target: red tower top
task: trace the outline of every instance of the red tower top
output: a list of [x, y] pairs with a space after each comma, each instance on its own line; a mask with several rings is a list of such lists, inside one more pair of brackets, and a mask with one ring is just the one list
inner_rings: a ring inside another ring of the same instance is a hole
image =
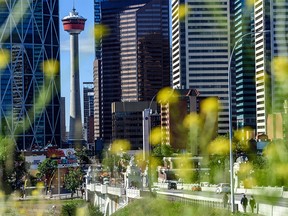
[[64, 30], [71, 34], [78, 34], [82, 31], [84, 30], [85, 22], [88, 19], [83, 18], [83, 17], [78, 15], [78, 12], [73, 8], [71, 12], [70, 12], [68, 16], [65, 16], [62, 20], [64, 28]]

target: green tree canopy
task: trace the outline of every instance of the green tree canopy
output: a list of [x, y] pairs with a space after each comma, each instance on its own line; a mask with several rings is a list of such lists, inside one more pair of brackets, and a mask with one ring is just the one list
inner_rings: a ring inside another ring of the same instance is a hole
[[79, 167], [75, 168], [69, 168], [68, 173], [65, 175], [64, 180], [65, 188], [69, 190], [71, 193], [71, 197], [73, 197], [73, 195], [78, 187], [81, 185], [83, 178], [83, 173]]
[[154, 147], [152, 152], [153, 156], [158, 157], [169, 157], [173, 155], [174, 151], [174, 149], [169, 145], [163, 145], [159, 144]]
[[75, 154], [77, 158], [79, 163], [82, 164], [90, 164], [90, 160], [88, 156], [88, 152], [86, 148], [84, 147], [80, 148], [79, 150], [79, 148], [75, 149]]
[[20, 187], [23, 176], [26, 174], [26, 170], [24, 158], [19, 155], [15, 150], [16, 150], [14, 142], [9, 138], [1, 136], [0, 137], [0, 171], [1, 169], [0, 176], [0, 190], [4, 192], [5, 194], [9, 194], [15, 189]]
[[40, 178], [46, 182], [49, 189], [51, 186], [51, 184], [55, 175], [58, 165], [57, 161], [50, 159], [52, 158], [48, 158], [39, 164], [38, 169], [39, 173], [37, 175], [38, 178]]

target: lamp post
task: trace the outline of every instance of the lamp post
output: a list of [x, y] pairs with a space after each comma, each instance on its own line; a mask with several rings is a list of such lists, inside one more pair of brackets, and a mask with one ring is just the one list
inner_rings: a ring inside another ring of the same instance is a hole
[[151, 117], [152, 111], [151, 107], [154, 100], [157, 95], [156, 93], [152, 98], [149, 104], [149, 105], [148, 109], [144, 109], [143, 114], [142, 112], [143, 120], [143, 159], [146, 160], [149, 158], [150, 154], [150, 141], [151, 123]]
[[270, 32], [270, 30], [266, 30], [262, 31], [250, 32], [243, 35], [239, 38], [236, 41], [230, 54], [228, 65], [228, 86], [229, 96], [228, 94], [229, 100], [229, 126], [229, 148], [230, 168], [230, 178], [231, 198], [231, 212], [234, 213], [235, 213], [235, 206], [234, 187], [234, 181], [233, 164], [234, 166], [233, 158], [232, 139], [233, 135], [232, 137], [232, 83], [231, 64], [234, 52], [236, 48], [236, 47], [241, 40], [247, 36], [248, 36]]
[[[148, 162], [148, 174], [147, 172], [148, 178], [148, 185], [150, 193], [151, 195], [151, 180], [152, 182], [151, 173], [151, 166], [150, 153], [151, 149], [150, 144], [151, 123], [151, 115], [153, 111], [152, 111], [151, 107], [154, 100], [157, 95], [158, 94], [155, 94], [150, 101], [148, 109], [144, 109], [143, 113], [142, 111], [143, 123], [143, 160]], [[143, 183], [142, 181], [142, 185], [143, 187]]]

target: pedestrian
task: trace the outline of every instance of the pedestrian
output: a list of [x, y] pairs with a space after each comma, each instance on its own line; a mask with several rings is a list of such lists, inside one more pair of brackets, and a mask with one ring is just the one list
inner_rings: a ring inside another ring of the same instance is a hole
[[81, 189], [81, 198], [83, 199], [85, 191], [83, 187], [81, 187], [80, 191]]
[[256, 203], [254, 198], [252, 194], [251, 197], [249, 201], [249, 204], [251, 208], [251, 212], [254, 213], [254, 208], [256, 208]]
[[224, 208], [226, 208], [228, 203], [228, 197], [227, 193], [224, 193], [223, 198], [222, 199]]
[[241, 204], [243, 208], [244, 213], [246, 213], [246, 209], [248, 202], [248, 200], [245, 194], [244, 193], [241, 199]]

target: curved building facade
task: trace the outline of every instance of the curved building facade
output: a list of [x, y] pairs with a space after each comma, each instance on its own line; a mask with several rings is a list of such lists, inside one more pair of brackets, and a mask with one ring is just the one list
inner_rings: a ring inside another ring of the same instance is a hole
[[0, 85], [0, 132], [2, 137], [10, 137], [17, 146], [17, 150], [28, 150], [41, 149], [48, 143], [60, 146], [61, 139], [60, 126], [60, 71], [58, 70], [55, 76], [51, 76], [43, 74], [43, 62], [50, 60], [56, 60], [50, 62], [54, 69], [59, 69], [60, 54], [59, 37], [59, 0], [40, 1], [4, 0], [0, 2], [0, 53], [7, 53], [10, 57], [7, 66], [1, 68]]

